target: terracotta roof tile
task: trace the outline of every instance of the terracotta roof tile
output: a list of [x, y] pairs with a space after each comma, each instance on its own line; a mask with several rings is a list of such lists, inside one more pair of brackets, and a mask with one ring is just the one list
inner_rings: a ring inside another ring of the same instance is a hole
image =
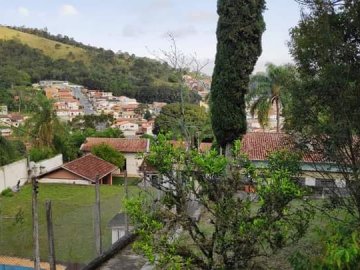
[[[292, 138], [288, 135], [284, 133], [278, 133], [256, 132], [252, 132], [244, 135], [242, 142], [242, 151], [246, 153], [250, 160], [257, 161], [261, 161], [266, 160], [269, 154], [275, 151], [284, 149], [293, 150], [295, 149], [295, 145], [292, 141]], [[321, 162], [325, 160], [322, 155], [318, 153], [307, 153], [303, 155], [303, 162]]]
[[200, 146], [199, 148], [200, 152], [204, 153], [210, 150], [211, 150], [212, 144], [213, 143], [209, 143], [203, 142], [199, 144], [201, 145]]
[[97, 176], [101, 178], [114, 171], [119, 168], [114, 165], [104, 160], [99, 158], [92, 154], [87, 154], [87, 155], [67, 163], [61, 166], [62, 168], [87, 179], [91, 181], [95, 181]]
[[127, 153], [137, 153], [146, 152], [148, 143], [148, 139], [137, 139], [139, 138], [134, 139], [124, 138], [94, 138], [91, 137], [87, 138], [84, 144], [80, 148], [82, 151], [89, 152], [93, 146], [98, 145], [103, 143], [107, 144], [111, 146], [120, 152]]

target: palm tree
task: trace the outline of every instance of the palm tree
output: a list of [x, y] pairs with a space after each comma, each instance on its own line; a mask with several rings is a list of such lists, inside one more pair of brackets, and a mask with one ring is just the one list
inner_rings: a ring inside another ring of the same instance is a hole
[[249, 89], [246, 99], [247, 104], [250, 108], [250, 112], [253, 117], [257, 113], [259, 123], [262, 128], [267, 127], [269, 120], [269, 113], [273, 105], [275, 104], [276, 110], [276, 129], [278, 133], [280, 129], [280, 110], [284, 105], [286, 89], [290, 80], [294, 74], [294, 68], [288, 65], [278, 66], [270, 63], [266, 65], [266, 73], [258, 73], [251, 77]]
[[33, 116], [29, 119], [33, 142], [36, 147], [44, 147], [42, 146], [53, 148], [53, 141], [56, 130], [59, 125], [59, 121], [56, 115], [56, 113], [53, 107], [53, 101], [48, 99], [40, 92], [36, 97], [35, 105], [33, 109]]

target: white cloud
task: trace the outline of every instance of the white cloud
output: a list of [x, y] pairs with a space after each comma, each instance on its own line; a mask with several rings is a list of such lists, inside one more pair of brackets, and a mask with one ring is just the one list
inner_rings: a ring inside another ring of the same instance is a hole
[[23, 7], [19, 7], [17, 10], [20, 15], [26, 17], [30, 15], [30, 12], [27, 8]]
[[60, 15], [65, 16], [70, 16], [77, 15], [78, 13], [77, 9], [73, 6], [69, 4], [64, 4], [66, 5], [61, 6], [59, 11]]

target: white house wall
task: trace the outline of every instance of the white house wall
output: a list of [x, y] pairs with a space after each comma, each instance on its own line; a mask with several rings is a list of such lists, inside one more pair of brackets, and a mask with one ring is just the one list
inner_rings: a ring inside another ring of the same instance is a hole
[[40, 183], [53, 184], [68, 184], [85, 185], [90, 185], [91, 183], [90, 181], [82, 180], [83, 179], [73, 180], [74, 179], [68, 180], [61, 179], [49, 178], [42, 178], [38, 180]]
[[140, 167], [143, 161], [143, 158], [139, 158], [137, 153], [124, 153], [124, 157], [126, 158], [126, 166], [127, 172], [129, 177], [139, 177], [141, 176], [141, 172], [139, 171], [139, 167]]

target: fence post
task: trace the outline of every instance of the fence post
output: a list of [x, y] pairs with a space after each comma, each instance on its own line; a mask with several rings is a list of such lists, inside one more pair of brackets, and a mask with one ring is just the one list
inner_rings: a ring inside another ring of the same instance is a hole
[[33, 235], [34, 255], [34, 269], [36, 270], [40, 270], [40, 259], [39, 238], [39, 230], [38, 209], [38, 202], [37, 198], [38, 190], [38, 181], [34, 176], [32, 179], [32, 188], [33, 186], [32, 193], [32, 206], [33, 226]]
[[48, 238], [49, 258], [50, 270], [56, 270], [56, 259], [55, 255], [54, 236], [53, 228], [52, 213], [52, 205], [50, 200], [47, 200], [46, 203], [46, 210], [47, 228]]
[[96, 247], [97, 255], [101, 256], [100, 255], [102, 254], [102, 248], [101, 229], [101, 218], [100, 199], [100, 193], [99, 180], [99, 176], [96, 176], [95, 183], [95, 193], [96, 197], [95, 214], [95, 235]]
[[[128, 185], [127, 170], [125, 170], [124, 178], [125, 190], [125, 198], [127, 201], [128, 197]], [[126, 236], [129, 232], [129, 228], [128, 215], [126, 211], [125, 212], [125, 234]]]

